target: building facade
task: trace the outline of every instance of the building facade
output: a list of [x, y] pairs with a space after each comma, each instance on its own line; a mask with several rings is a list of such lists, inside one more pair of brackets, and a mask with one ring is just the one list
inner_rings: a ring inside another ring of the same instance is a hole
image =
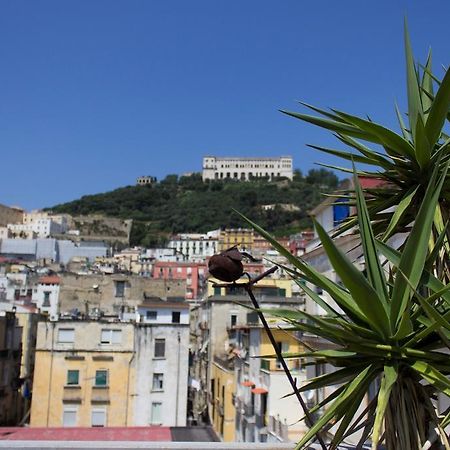
[[206, 258], [210, 257], [218, 252], [218, 243], [220, 230], [215, 230], [205, 234], [195, 233], [191, 233], [179, 234], [172, 237], [167, 246], [172, 249], [186, 261], [193, 261], [198, 262], [205, 261]]
[[293, 161], [291, 156], [283, 156], [275, 158], [251, 158], [227, 157], [205, 156], [203, 159], [203, 166], [202, 177], [203, 181], [208, 180], [215, 180], [230, 179], [246, 181], [256, 178], [266, 177], [272, 180], [279, 177], [283, 177], [293, 180]]
[[3, 311], [0, 316], [0, 426], [13, 425], [17, 425], [21, 419], [20, 414], [21, 395], [19, 391], [20, 387], [20, 376], [22, 349], [22, 328], [20, 327], [16, 317], [15, 312], [7, 312]]
[[[189, 326], [183, 315], [181, 322], [161, 321], [153, 323], [144, 319], [142, 323], [134, 321], [124, 322], [117, 318], [112, 320], [63, 320], [39, 323], [37, 337], [34, 384], [30, 426], [35, 427], [117, 427], [158, 425], [165, 426], [186, 426]], [[149, 306], [151, 311], [163, 309], [165, 305]]]
[[[261, 326], [256, 313], [241, 305], [250, 303], [244, 292], [233, 291], [231, 285], [227, 292], [219, 291], [193, 308], [191, 315], [191, 346], [192, 350], [191, 383], [189, 391], [189, 403], [194, 421], [198, 423], [209, 419], [218, 435], [225, 441], [254, 442], [296, 442], [304, 431], [304, 425], [296, 423], [300, 418], [301, 413], [295, 397], [281, 398], [292, 390], [280, 365], [276, 360], [260, 359], [261, 355], [269, 355], [274, 353], [267, 336]], [[269, 287], [261, 288], [260, 292], [254, 291], [263, 308], [303, 308], [303, 300], [274, 294], [274, 290]], [[278, 321], [268, 321], [283, 352], [301, 353], [303, 349], [296, 339], [278, 328], [280, 324]], [[289, 362], [290, 369], [301, 384], [306, 374], [298, 359]], [[277, 291], [280, 295], [285, 292]]]

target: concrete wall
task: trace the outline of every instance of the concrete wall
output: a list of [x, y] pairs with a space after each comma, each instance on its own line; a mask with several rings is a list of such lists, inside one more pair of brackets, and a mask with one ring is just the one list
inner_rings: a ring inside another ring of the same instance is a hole
[[[188, 367], [189, 326], [183, 325], [139, 325], [136, 329], [135, 347], [136, 355], [135, 368], [136, 380], [131, 394], [134, 398], [133, 413], [133, 424], [139, 426], [146, 426], [152, 424], [152, 403], [161, 403], [161, 426], [186, 426]], [[157, 358], [154, 353], [155, 345], [155, 339], [165, 339], [165, 356]], [[154, 373], [163, 374], [163, 387], [160, 391], [153, 389], [153, 377]]]
[[0, 226], [5, 226], [10, 223], [22, 223], [23, 219], [24, 211], [20, 209], [13, 208], [0, 204]]
[[[118, 313], [122, 305], [133, 306], [137, 306], [144, 301], [144, 296], [155, 296], [165, 299], [168, 297], [184, 297], [185, 293], [185, 282], [178, 280], [173, 280], [153, 279], [135, 276], [115, 275], [89, 275], [61, 274], [60, 307], [60, 312], [66, 312], [77, 307], [81, 312], [85, 312], [86, 306], [90, 309], [95, 308], [99, 308], [108, 313]], [[124, 287], [123, 296], [116, 296], [117, 292], [116, 287], [120, 283], [124, 283]]]

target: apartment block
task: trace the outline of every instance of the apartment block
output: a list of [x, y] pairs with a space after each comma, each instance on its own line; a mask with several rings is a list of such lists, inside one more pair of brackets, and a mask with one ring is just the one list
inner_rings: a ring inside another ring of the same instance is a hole
[[196, 233], [189, 233], [179, 234], [172, 237], [168, 244], [168, 247], [174, 249], [185, 261], [198, 262], [206, 261], [205, 259], [212, 256], [218, 252], [218, 242], [220, 230], [216, 230], [204, 234]]
[[[248, 297], [240, 286], [231, 286], [227, 289], [209, 297], [192, 309], [191, 318], [192, 353], [191, 382], [189, 393], [189, 402], [195, 422], [203, 422], [207, 416], [220, 437], [225, 441], [254, 442], [296, 442], [305, 430], [303, 424], [296, 423], [300, 418], [300, 409], [294, 397], [281, 398], [292, 390], [279, 362], [276, 358], [272, 359], [259, 358], [264, 355], [273, 355], [274, 351], [256, 313], [244, 307], [250, 305]], [[286, 308], [295, 309], [304, 307], [302, 298], [293, 298], [280, 295], [283, 291], [261, 286], [259, 290], [255, 288], [255, 295], [263, 308], [271, 309]], [[278, 319], [268, 318], [269, 324], [273, 331], [277, 344], [283, 352], [303, 353], [303, 348], [292, 334], [279, 329], [281, 325]], [[300, 385], [306, 376], [306, 372], [299, 357], [289, 361], [289, 366]]]
[[124, 322], [117, 320], [64, 320], [40, 323], [38, 328], [31, 422], [31, 427], [106, 427], [159, 425], [166, 426], [185, 426], [188, 372], [188, 347], [189, 331], [187, 307], [177, 305], [179, 322], [161, 320], [153, 323], [147, 319], [146, 308], [157, 314], [170, 309], [169, 305], [143, 305], [136, 322]]

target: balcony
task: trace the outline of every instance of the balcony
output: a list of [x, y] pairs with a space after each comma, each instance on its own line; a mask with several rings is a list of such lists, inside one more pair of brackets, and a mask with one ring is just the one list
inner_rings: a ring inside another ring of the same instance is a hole
[[66, 385], [68, 386], [64, 386], [63, 395], [63, 403], [68, 404], [81, 404], [82, 402], [81, 391], [81, 386], [75, 385]]
[[286, 423], [284, 423], [272, 416], [269, 416], [268, 425], [267, 430], [268, 428], [268, 432], [277, 436], [283, 440], [287, 440], [288, 438], [288, 427]]
[[96, 404], [107, 404], [110, 402], [109, 393], [109, 387], [107, 386], [93, 386], [92, 388], [91, 399], [91, 403]]

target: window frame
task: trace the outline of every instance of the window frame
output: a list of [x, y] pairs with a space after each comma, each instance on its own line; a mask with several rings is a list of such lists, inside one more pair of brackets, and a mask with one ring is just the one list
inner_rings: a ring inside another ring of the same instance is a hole
[[[80, 386], [79, 381], [79, 377], [80, 373], [79, 369], [68, 369], [67, 372], [66, 382], [66, 386]], [[71, 378], [70, 375], [72, 374], [73, 376], [76, 372], [76, 382], [71, 382]]]
[[[165, 358], [166, 343], [166, 339], [164, 338], [155, 338], [154, 345], [154, 358], [157, 359], [161, 359]], [[162, 354], [157, 354], [157, 344], [163, 344], [163, 349]]]
[[[78, 425], [78, 408], [74, 407], [65, 407], [63, 408], [62, 419], [62, 427], [66, 428], [71, 427], [77, 427]], [[66, 424], [65, 421], [66, 414], [73, 414], [75, 419], [73, 424]]]
[[[151, 411], [150, 424], [153, 425], [160, 425], [163, 423], [162, 416], [162, 402], [158, 401], [151, 403]], [[154, 413], [156, 405], [160, 406], [159, 407], [158, 412], [158, 417], [154, 418]], [[160, 420], [155, 420], [158, 419]]]
[[[156, 310], [147, 310], [146, 312], [145, 319], [149, 321], [156, 321], [158, 318], [158, 311]], [[150, 312], [152, 316], [154, 316], [155, 317], [150, 317]]]
[[[100, 344], [103, 345], [120, 345], [122, 342], [122, 331], [121, 329], [111, 328], [103, 328], [101, 329], [100, 338]], [[104, 333], [109, 333], [109, 337], [108, 338], [104, 338]], [[116, 341], [114, 337], [115, 336], [119, 336], [119, 339]]]
[[[181, 323], [181, 311], [172, 311], [172, 319], [171, 323], [177, 324]], [[178, 318], [177, 319], [177, 320], [174, 319]]]
[[[108, 369], [98, 369], [95, 371], [94, 382], [93, 386], [97, 388], [105, 388], [109, 387], [109, 373]], [[104, 372], [106, 375], [105, 380], [105, 384], [99, 384], [98, 381], [99, 378], [98, 377], [100, 372]]]
[[[103, 428], [107, 426], [107, 412], [105, 408], [93, 408], [91, 411], [91, 427], [96, 428]], [[103, 414], [103, 424], [94, 424], [94, 414], [101, 414], [99, 413]]]
[[152, 386], [152, 391], [156, 392], [160, 392], [164, 391], [164, 373], [158, 372], [157, 373], [153, 373]]
[[[64, 344], [73, 344], [75, 341], [75, 328], [58, 328], [57, 343]], [[72, 337], [71, 340], [70, 340], [64, 339], [66, 340], [61, 339], [61, 336], [62, 332], [71, 332]]]

